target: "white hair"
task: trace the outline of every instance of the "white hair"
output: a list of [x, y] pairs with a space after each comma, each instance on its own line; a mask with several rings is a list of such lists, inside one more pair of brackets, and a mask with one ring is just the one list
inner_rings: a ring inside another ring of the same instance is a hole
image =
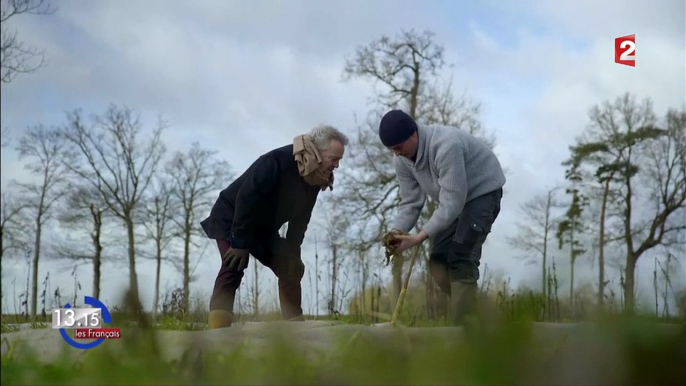
[[347, 136], [335, 127], [328, 125], [320, 125], [311, 130], [309, 134], [314, 142], [317, 148], [322, 151], [327, 150], [331, 141], [335, 140], [339, 142], [344, 146], [347, 146], [349, 141]]

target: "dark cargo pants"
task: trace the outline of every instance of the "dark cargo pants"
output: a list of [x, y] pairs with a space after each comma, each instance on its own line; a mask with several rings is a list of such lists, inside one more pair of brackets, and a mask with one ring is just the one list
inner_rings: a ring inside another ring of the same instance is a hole
[[[268, 250], [262, 253], [251, 253], [254, 258], [265, 266], [271, 269], [278, 279], [279, 298], [283, 319], [289, 319], [301, 316], [302, 312], [301, 304], [302, 300], [301, 280], [304, 275], [305, 266], [300, 257], [293, 253], [289, 253], [282, 242], [276, 240]], [[222, 264], [215, 281], [214, 287], [210, 302], [210, 310], [222, 310], [233, 312], [235, 296], [244, 275], [244, 271], [231, 270]], [[216, 240], [221, 259], [230, 247], [230, 243], [224, 240]]]
[[438, 232], [432, 241], [432, 247], [429, 262], [430, 273], [443, 292], [449, 295], [451, 294], [450, 282], [459, 282], [467, 284], [476, 284], [480, 276], [479, 270], [481, 257], [482, 247], [499, 213], [502, 196], [502, 188], [492, 192], [473, 199], [466, 203], [461, 215], [448, 228]]

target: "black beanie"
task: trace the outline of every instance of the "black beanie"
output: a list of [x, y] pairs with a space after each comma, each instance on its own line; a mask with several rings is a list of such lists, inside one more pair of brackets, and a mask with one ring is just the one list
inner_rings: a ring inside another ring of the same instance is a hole
[[417, 130], [417, 123], [407, 114], [400, 110], [391, 110], [382, 117], [379, 127], [379, 136], [383, 144], [387, 147], [395, 146], [404, 142], [412, 136]]

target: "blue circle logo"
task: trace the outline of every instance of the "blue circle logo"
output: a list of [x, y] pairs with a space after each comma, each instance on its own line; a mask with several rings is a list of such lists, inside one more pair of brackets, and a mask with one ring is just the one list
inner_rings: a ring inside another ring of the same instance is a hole
[[[80, 343], [76, 341], [69, 336], [64, 328], [61, 328], [60, 331], [62, 338], [71, 346], [78, 349], [90, 349], [96, 347], [102, 343], [106, 339], [100, 338], [88, 343]], [[96, 308], [100, 308], [102, 313], [102, 319], [104, 323], [111, 323], [111, 316], [109, 311], [107, 307], [99, 300], [89, 296], [84, 296], [84, 303], [91, 306]], [[68, 302], [63, 308], [71, 308], [71, 306]]]

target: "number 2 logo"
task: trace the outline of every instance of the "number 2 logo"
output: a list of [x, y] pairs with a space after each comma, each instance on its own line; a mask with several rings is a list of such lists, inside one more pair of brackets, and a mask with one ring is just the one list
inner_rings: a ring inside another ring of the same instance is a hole
[[635, 67], [635, 53], [636, 49], [635, 44], [635, 35], [634, 34], [615, 38], [615, 63], [616, 63], [628, 66]]

